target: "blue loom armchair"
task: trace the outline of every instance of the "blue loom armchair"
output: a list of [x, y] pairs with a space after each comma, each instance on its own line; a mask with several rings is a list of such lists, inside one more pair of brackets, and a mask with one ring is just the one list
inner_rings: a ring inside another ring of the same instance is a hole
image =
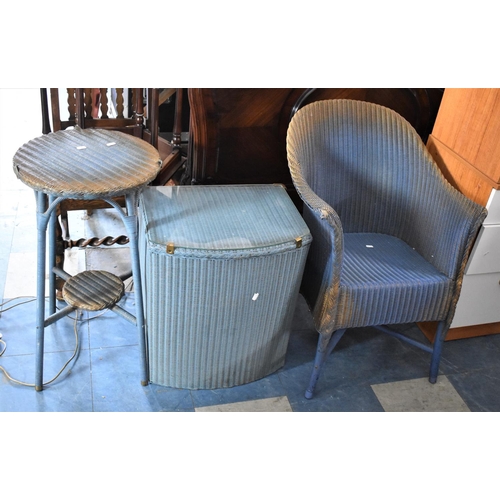
[[[418, 135], [408, 122], [394, 111], [379, 105], [360, 101], [336, 99], [313, 102], [299, 110], [290, 123], [287, 136], [287, 156], [294, 185], [304, 204], [303, 215], [313, 237], [302, 284], [302, 292], [311, 309], [319, 338], [313, 370], [305, 397], [312, 398], [323, 363], [348, 328], [374, 326], [431, 353], [429, 381], [436, 383], [443, 344], [454, 314], [461, 287], [464, 270], [472, 245], [486, 213], [485, 209], [466, 198], [446, 181]], [[437, 320], [439, 325], [432, 347], [399, 334], [385, 326]]]

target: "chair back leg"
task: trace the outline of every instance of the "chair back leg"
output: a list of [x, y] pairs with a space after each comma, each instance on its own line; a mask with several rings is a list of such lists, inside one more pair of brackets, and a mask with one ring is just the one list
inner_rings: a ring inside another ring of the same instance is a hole
[[309, 386], [305, 393], [305, 398], [310, 399], [312, 398], [321, 369], [326, 359], [333, 350], [347, 329], [342, 329], [328, 334], [320, 334], [318, 342], [314, 364], [310, 379]]

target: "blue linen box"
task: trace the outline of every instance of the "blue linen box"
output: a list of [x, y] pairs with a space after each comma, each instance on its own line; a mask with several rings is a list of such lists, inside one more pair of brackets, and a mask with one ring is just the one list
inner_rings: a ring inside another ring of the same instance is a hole
[[140, 223], [139, 240], [145, 307], [150, 382], [165, 386], [189, 389], [213, 389], [245, 384], [269, 375], [284, 365], [290, 329], [308, 250], [312, 239], [308, 228], [282, 185], [168, 186], [146, 188], [140, 196]]

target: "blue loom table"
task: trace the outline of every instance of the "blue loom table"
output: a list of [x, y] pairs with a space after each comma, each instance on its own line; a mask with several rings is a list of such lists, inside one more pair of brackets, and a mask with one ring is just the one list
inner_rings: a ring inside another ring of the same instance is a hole
[[[157, 176], [162, 164], [158, 151], [144, 140], [121, 132], [103, 129], [83, 129], [77, 127], [40, 136], [28, 142], [17, 151], [13, 160], [13, 167], [17, 177], [35, 191], [37, 216], [37, 305], [35, 390], [43, 391], [44, 332], [46, 327], [77, 309], [92, 310], [110, 309], [136, 325], [138, 330], [141, 370], [141, 385], [148, 385], [148, 374], [145, 339], [144, 312], [137, 237], [138, 227], [137, 205], [139, 192]], [[124, 294], [123, 282], [117, 277], [104, 271], [87, 271], [71, 276], [56, 266], [55, 236], [57, 219], [56, 208], [64, 199], [103, 200], [117, 209], [124, 224], [130, 241], [131, 261], [136, 306], [135, 317], [116, 304]], [[56, 275], [66, 281], [63, 290], [63, 298], [69, 305], [56, 313]], [[47, 236], [47, 228], [49, 235], [49, 309], [47, 318], [45, 312], [45, 287]], [[124, 195], [125, 205], [124, 209], [113, 199]]]

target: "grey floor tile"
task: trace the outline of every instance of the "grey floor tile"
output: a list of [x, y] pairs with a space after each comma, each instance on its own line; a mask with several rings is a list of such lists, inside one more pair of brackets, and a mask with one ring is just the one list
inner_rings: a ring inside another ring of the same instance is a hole
[[[2, 357], [7, 357], [13, 355], [34, 354], [36, 346], [36, 304], [34, 300], [20, 298], [7, 304], [6, 307], [19, 304], [16, 308], [4, 312], [0, 318], [0, 330], [7, 345], [7, 350]], [[70, 315], [45, 328], [44, 341], [44, 349], [46, 353], [61, 351], [74, 351], [77, 341], [75, 330], [75, 312]], [[88, 323], [84, 321], [78, 321], [76, 327], [80, 349], [88, 349]], [[62, 308], [66, 304], [62, 302], [58, 302], [57, 307]]]
[[382, 407], [370, 388], [371, 384], [402, 380], [406, 378], [415, 378], [427, 375], [431, 356], [416, 348], [373, 329], [367, 328], [348, 330], [326, 362], [320, 375], [313, 400], [308, 401], [303, 397], [309, 382], [315, 351], [310, 338], [310, 332], [293, 332], [286, 365], [279, 373], [280, 378], [292, 405], [294, 411], [382, 411]]
[[499, 333], [486, 336], [484, 337], [488, 338], [490, 343], [494, 345], [498, 348], [500, 349], [500, 331]]
[[231, 403], [219, 405], [209, 406], [199, 408], [195, 408], [195, 412], [292, 412], [292, 409], [286, 395], [273, 398], [257, 399], [255, 400]]
[[194, 411], [194, 406], [190, 390], [164, 387], [156, 384], [150, 384], [149, 386], [153, 396], [158, 404], [160, 409], [159, 411], [168, 412], [190, 412]]
[[364, 384], [341, 387], [328, 392], [328, 394], [323, 394], [315, 396], [310, 400], [306, 400], [302, 394], [302, 399], [297, 399], [290, 402], [294, 412], [346, 412], [353, 413], [364, 412], [371, 413], [384, 411], [382, 406], [371, 389]]
[[332, 385], [357, 384], [364, 383], [370, 385], [376, 383], [380, 383], [424, 376], [428, 373], [430, 358], [428, 354], [391, 337], [387, 335], [366, 331], [354, 330], [347, 332], [326, 361], [318, 381], [317, 390]]
[[[89, 350], [80, 352], [78, 358], [72, 361], [59, 377], [40, 392], [35, 391], [34, 387], [28, 387], [12, 382], [0, 373], [0, 411], [5, 412], [92, 412], [92, 407]], [[35, 364], [34, 355], [0, 357], [0, 363], [14, 379], [30, 384], [34, 384]], [[44, 358], [44, 383], [51, 381], [70, 358], [72, 353], [65, 352], [47, 353]]]
[[498, 366], [500, 358], [500, 334], [479, 337], [449, 341], [445, 342], [443, 349], [441, 365], [440, 366], [442, 372], [446, 374], [454, 374], [461, 373], [472, 370], [493, 369]]
[[235, 387], [209, 390], [191, 390], [194, 407], [200, 407], [217, 405], [244, 401], [248, 401], [254, 399], [261, 399], [286, 395], [277, 373], [264, 378], [250, 383]]
[[490, 367], [486, 370], [465, 371], [459, 374], [448, 375], [447, 377], [464, 400], [472, 412], [500, 412], [500, 364], [495, 367]]
[[124, 347], [114, 347], [90, 349], [91, 357], [93, 397], [93, 407], [95, 412], [140, 412], [157, 411], [161, 409], [150, 385], [143, 387], [140, 382], [140, 360], [138, 346], [126, 346]]
[[427, 378], [414, 379], [388, 383], [372, 385], [372, 388], [380, 402], [386, 412], [466, 412], [470, 411], [465, 402], [447, 378], [446, 376], [439, 376], [436, 384], [431, 384]]
[[310, 363], [287, 370], [280, 371], [279, 376], [287, 396], [294, 411], [309, 412], [335, 411], [340, 412], [382, 411], [382, 407], [367, 383], [362, 380], [351, 378], [340, 372], [327, 373], [325, 377], [319, 380], [314, 397], [309, 400], [305, 398], [305, 392], [308, 385], [313, 364], [312, 360]]
[[[92, 348], [125, 346], [138, 344], [138, 332], [137, 327], [113, 311], [106, 310], [88, 313], [92, 319], [89, 322], [90, 340], [90, 347]], [[135, 300], [133, 294], [127, 293], [118, 305], [135, 316]]]

